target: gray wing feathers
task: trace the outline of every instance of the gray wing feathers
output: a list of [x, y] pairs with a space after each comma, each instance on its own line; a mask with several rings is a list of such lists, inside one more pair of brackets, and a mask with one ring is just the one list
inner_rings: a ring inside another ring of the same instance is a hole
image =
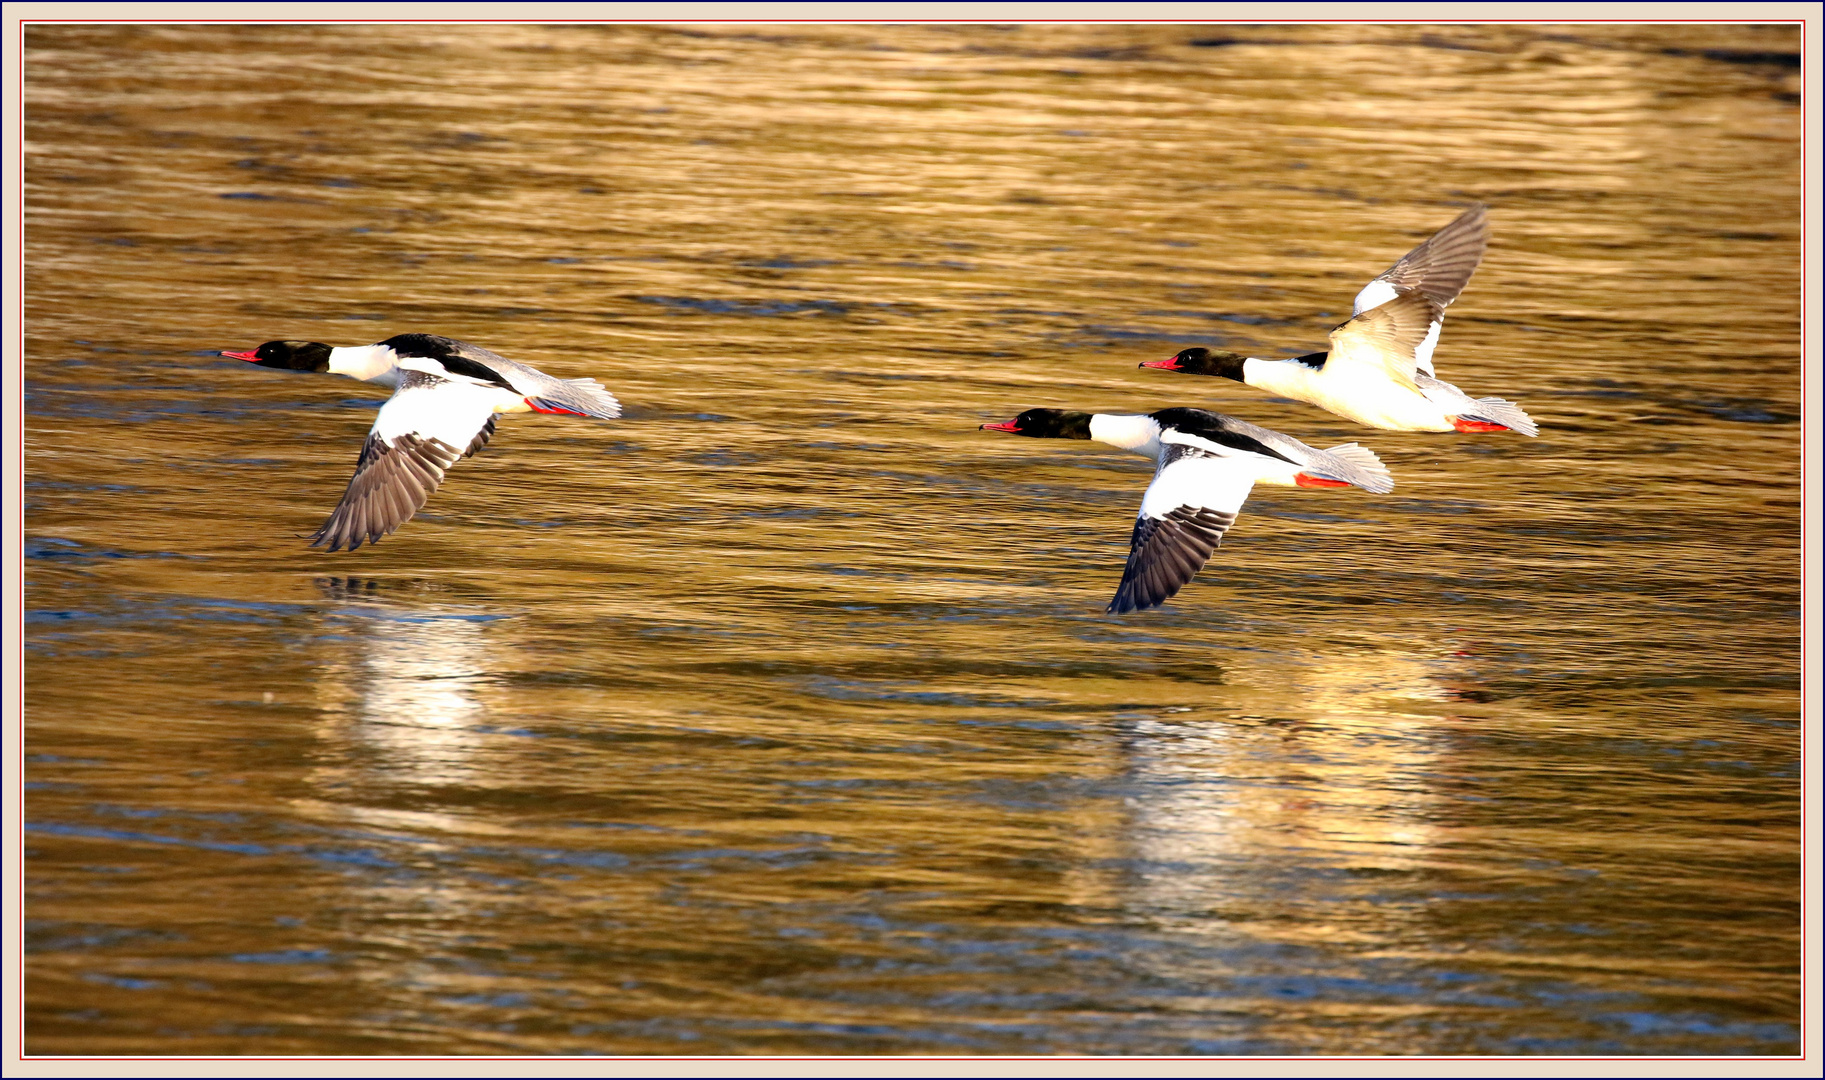
[[1303, 463], [1307, 455], [1318, 453], [1315, 449], [1287, 435], [1223, 414], [1222, 423], [1225, 428], [1238, 434], [1244, 435], [1278, 451], [1288, 459], [1297, 463]]
[[1226, 530], [1233, 524], [1236, 514], [1185, 505], [1160, 518], [1138, 518], [1131, 538], [1131, 550], [1121, 583], [1106, 611], [1117, 614], [1157, 607], [1174, 595], [1197, 574], [1214, 552]]
[[[1222, 419], [1227, 429], [1249, 437], [1273, 449], [1309, 472], [1350, 483], [1376, 494], [1387, 493], [1395, 487], [1391, 475], [1375, 453], [1355, 443], [1320, 450], [1282, 433], [1225, 415]], [[1160, 468], [1189, 453], [1202, 455], [1207, 452], [1191, 446], [1167, 444]]]
[[1415, 379], [1420, 367], [1419, 348], [1441, 316], [1441, 308], [1421, 291], [1409, 290], [1401, 292], [1391, 300], [1357, 314], [1334, 329], [1331, 334], [1332, 347], [1327, 365], [1382, 371], [1399, 385], [1417, 390]]
[[[1320, 450], [1282, 433], [1225, 415], [1224, 421], [1227, 428], [1263, 443], [1313, 473], [1348, 482], [1374, 493], [1385, 493], [1393, 489], [1394, 483], [1389, 472], [1373, 452], [1355, 443]], [[1175, 449], [1169, 446], [1168, 453]]]
[[1394, 299], [1356, 315], [1338, 326], [1333, 332], [1333, 353], [1338, 351], [1337, 334], [1343, 332], [1371, 343], [1377, 350], [1393, 354], [1403, 366], [1409, 363], [1415, 350], [1427, 337], [1434, 322], [1440, 318], [1441, 310], [1436, 302], [1419, 290], [1403, 290]]
[[502, 356], [487, 349], [470, 343], [448, 338], [439, 338], [453, 352], [463, 357], [483, 364], [505, 374], [532, 371], [536, 370]]
[[363, 542], [374, 543], [409, 520], [439, 486], [446, 469], [462, 456], [456, 449], [436, 439], [404, 433], [390, 445], [378, 436], [369, 435], [344, 497], [323, 526], [311, 538], [313, 548], [327, 544], [330, 551], [357, 549]]
[[450, 344], [453, 351], [466, 358], [483, 364], [500, 373], [513, 383], [516, 390], [544, 405], [603, 419], [616, 419], [622, 414], [618, 400], [593, 378], [567, 380], [556, 378], [528, 365], [507, 358], [481, 347], [451, 339]]
[[1487, 207], [1478, 203], [1404, 256], [1378, 278], [1389, 283], [1399, 291], [1418, 291], [1442, 309], [1452, 303], [1462, 291], [1485, 253], [1488, 239]]

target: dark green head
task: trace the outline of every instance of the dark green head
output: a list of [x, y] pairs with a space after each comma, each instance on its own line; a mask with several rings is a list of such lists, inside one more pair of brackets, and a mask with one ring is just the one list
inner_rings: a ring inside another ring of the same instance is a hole
[[331, 347], [320, 342], [296, 341], [269, 341], [250, 352], [223, 351], [221, 355], [254, 363], [259, 366], [298, 371], [325, 372], [329, 367]]
[[1089, 440], [1091, 414], [1044, 408], [1028, 409], [1010, 421], [981, 425], [980, 429], [1007, 432], [1027, 437]]
[[1158, 369], [1192, 374], [1224, 377], [1243, 382], [1243, 365], [1246, 358], [1241, 354], [1219, 351], [1214, 352], [1201, 346], [1183, 350], [1167, 360], [1140, 363], [1140, 367]]

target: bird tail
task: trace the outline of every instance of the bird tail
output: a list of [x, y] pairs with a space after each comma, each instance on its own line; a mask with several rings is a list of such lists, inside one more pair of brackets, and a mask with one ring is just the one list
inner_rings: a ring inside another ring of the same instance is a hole
[[1349, 443], [1319, 451], [1314, 460], [1303, 466], [1306, 474], [1349, 483], [1376, 494], [1386, 494], [1394, 488], [1394, 481], [1388, 469], [1372, 451], [1355, 443]]
[[528, 404], [537, 411], [579, 414], [601, 419], [616, 419], [622, 414], [618, 400], [595, 379], [585, 378], [560, 381], [542, 393], [527, 398]]
[[1458, 413], [1458, 419], [1497, 424], [1529, 437], [1538, 437], [1538, 427], [1528, 414], [1517, 405], [1500, 398], [1475, 399], [1474, 408]]

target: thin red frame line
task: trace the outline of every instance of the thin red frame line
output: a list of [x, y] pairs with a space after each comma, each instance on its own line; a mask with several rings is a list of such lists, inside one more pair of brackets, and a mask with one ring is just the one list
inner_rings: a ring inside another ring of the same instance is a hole
[[[23, 489], [24, 485], [23, 394], [25, 346], [24, 217], [24, 77], [25, 29], [32, 25], [389, 25], [412, 24], [465, 25], [527, 25], [524, 19], [438, 19], [304, 20], [285, 19], [193, 20], [72, 19], [68, 20], [22, 20], [19, 25], [18, 90], [20, 200], [18, 206], [18, 279], [20, 287], [17, 318], [21, 422], [14, 434], [20, 470], [14, 487], [21, 516], [16, 561], [23, 589]], [[1253, 19], [1246, 22], [1157, 19], [1022, 20], [1022, 24], [1079, 25], [1797, 25], [1801, 28], [1802, 73], [1811, 70], [1806, 60], [1808, 18], [1793, 20], [1618, 19], [1415, 19], [1335, 20]], [[1807, 883], [1805, 871], [1807, 790], [1802, 778], [1800, 795], [1802, 872], [1800, 886], [1801, 912], [1800, 1055], [1767, 1057], [1410, 1057], [1142, 1057], [1123, 1060], [1230, 1060], [1573, 1061], [1807, 1061], [1805, 964]], [[1804, 605], [1808, 584], [1804, 528], [1811, 508], [1806, 482], [1810, 456], [1804, 412], [1811, 383], [1807, 362], [1808, 234], [1806, 230], [1809, 170], [1806, 85], [1803, 80], [1800, 93], [1802, 186], [1800, 190], [1801, 422], [1801, 664], [1810, 643]], [[1006, 19], [882, 20], [730, 19], [596, 19], [592, 20], [537, 20], [545, 25], [1003, 25]], [[20, 820], [15, 824], [21, 863], [17, 911], [22, 933], [24, 900], [23, 832], [24, 804], [23, 595], [15, 651], [20, 678], [17, 694]], [[320, 1057], [43, 1057], [26, 1055], [23, 1048], [23, 962], [16, 976], [21, 1060], [58, 1061], [241, 1061], [328, 1060]], [[339, 1057], [335, 1060], [387, 1061], [546, 1060], [743, 1060], [729, 1057], [484, 1057]], [[1808, 681], [1802, 667], [1800, 689], [1800, 758], [1803, 776], [1808, 743], [1805, 723]], [[878, 1057], [767, 1057], [756, 1060], [874, 1060]], [[1052, 1057], [996, 1057], [1000, 1060], [1111, 1060], [1099, 1057]], [[906, 1056], [903, 1060], [983, 1060], [979, 1057]]]

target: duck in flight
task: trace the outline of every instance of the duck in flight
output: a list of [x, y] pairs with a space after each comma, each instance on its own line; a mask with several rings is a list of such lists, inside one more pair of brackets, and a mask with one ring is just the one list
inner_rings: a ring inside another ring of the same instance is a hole
[[1374, 453], [1354, 443], [1318, 450], [1277, 432], [1224, 415], [1191, 408], [1171, 408], [1144, 415], [1091, 414], [1036, 407], [1006, 422], [980, 425], [984, 429], [1031, 437], [1093, 440], [1154, 458], [1157, 469], [1141, 503], [1123, 576], [1107, 611], [1115, 615], [1160, 606], [1193, 578], [1213, 554], [1255, 484], [1333, 488], [1356, 486], [1377, 494], [1393, 490], [1393, 479]]
[[394, 388], [394, 393], [382, 406], [369, 433], [344, 496], [324, 525], [311, 536], [312, 547], [328, 544], [328, 551], [352, 550], [394, 532], [423, 506], [454, 462], [481, 449], [493, 435], [497, 414], [520, 412], [571, 414], [611, 420], [620, 416], [619, 401], [594, 379], [563, 380], [471, 344], [429, 334], [402, 334], [372, 345], [341, 348], [305, 341], [269, 341], [248, 352], [224, 351], [221, 355], [272, 368], [338, 374]]
[[[1444, 309], [1457, 298], [1482, 258], [1488, 240], [1487, 207], [1478, 205], [1463, 213], [1364, 287], [1353, 302], [1353, 317], [1331, 333], [1331, 350], [1277, 361], [1200, 348], [1185, 349], [1167, 360], [1144, 362], [1140, 367], [1229, 378], [1283, 397], [1306, 402], [1367, 426], [1394, 431], [1478, 432], [1511, 430], [1530, 437], [1538, 435], [1537, 425], [1519, 406], [1498, 397], [1474, 399], [1457, 387], [1437, 378], [1431, 359], [1442, 328]], [[1361, 321], [1366, 314], [1398, 307], [1399, 337], [1376, 332], [1378, 324]], [[1416, 317], [1422, 321], [1416, 337], [1411, 327]]]

